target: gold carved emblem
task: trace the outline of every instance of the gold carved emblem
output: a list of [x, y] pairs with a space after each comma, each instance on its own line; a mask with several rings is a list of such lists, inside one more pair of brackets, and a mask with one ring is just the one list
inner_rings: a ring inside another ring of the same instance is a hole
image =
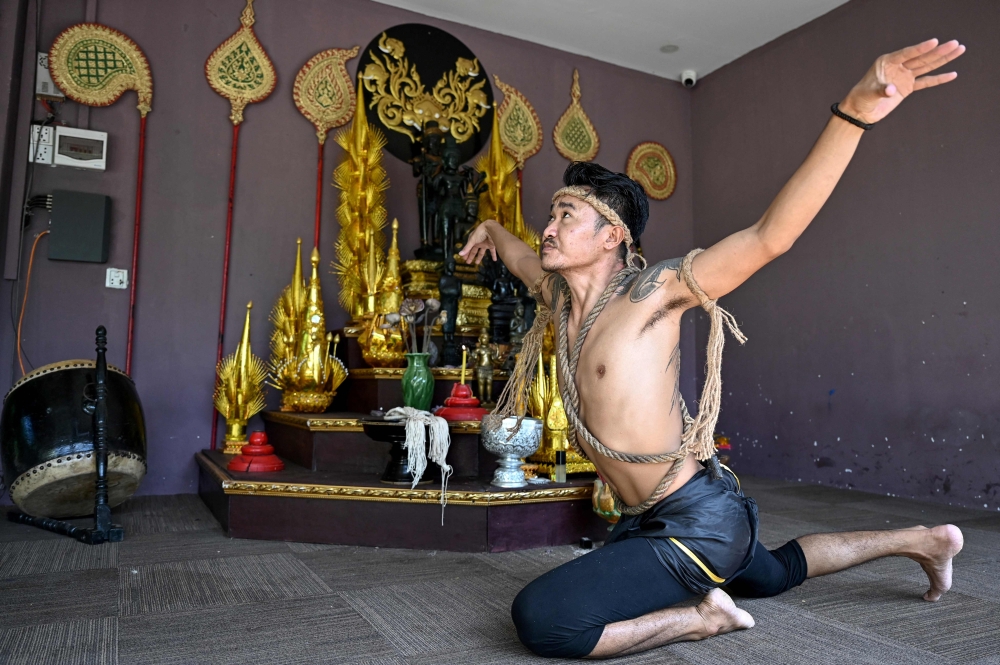
[[138, 109], [143, 118], [151, 109], [153, 87], [148, 61], [137, 44], [121, 32], [100, 24], [85, 23], [68, 27], [54, 40], [49, 53], [49, 66], [54, 82], [65, 95], [74, 101], [89, 106], [107, 106], [117, 101], [126, 90], [136, 90], [138, 98]]
[[498, 110], [498, 127], [504, 150], [516, 161], [519, 169], [523, 169], [525, 161], [541, 149], [543, 142], [543, 134], [540, 121], [534, 108], [521, 92], [512, 86], [504, 83], [494, 74], [494, 80], [497, 86], [504, 94], [504, 99]]
[[354, 47], [350, 49], [335, 48], [322, 51], [309, 60], [300, 70], [295, 79], [293, 90], [293, 98], [297, 107], [304, 116], [316, 126], [319, 143], [324, 144], [328, 133], [331, 129], [342, 126], [350, 120], [355, 110], [355, 94], [354, 87], [345, 65], [346, 61], [356, 56], [360, 48]]
[[674, 191], [677, 179], [674, 161], [665, 147], [659, 143], [650, 141], [641, 143], [632, 150], [627, 160], [626, 173], [629, 177], [641, 184], [650, 198], [657, 200], [664, 200], [670, 197]]
[[479, 122], [489, 108], [487, 96], [483, 90], [486, 81], [480, 75], [478, 59], [457, 58], [455, 68], [437, 81], [431, 92], [427, 92], [416, 68], [405, 56], [405, 46], [400, 40], [388, 37], [383, 31], [378, 44], [381, 55], [371, 52], [372, 62], [366, 66], [362, 75], [365, 89], [372, 94], [371, 107], [376, 108], [380, 122], [389, 129], [406, 135], [414, 142], [426, 121], [435, 120], [442, 130], [450, 132], [457, 142], [463, 143], [479, 130]]
[[241, 27], [210, 54], [205, 66], [206, 77], [213, 90], [230, 101], [231, 111], [230, 119], [235, 126], [243, 122], [243, 111], [247, 104], [259, 102], [267, 98], [276, 86], [277, 76], [272, 63], [252, 28], [254, 23], [253, 0], [248, 0], [240, 19]]
[[578, 70], [574, 69], [571, 91], [571, 104], [557, 122], [553, 132], [553, 141], [557, 150], [562, 156], [571, 161], [590, 161], [597, 155], [600, 144], [599, 137], [589, 118], [584, 111], [580, 103], [581, 95]]

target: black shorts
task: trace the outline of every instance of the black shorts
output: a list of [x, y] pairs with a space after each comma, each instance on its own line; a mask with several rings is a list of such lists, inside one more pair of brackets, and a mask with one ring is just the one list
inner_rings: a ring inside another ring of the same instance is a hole
[[807, 574], [805, 558], [797, 542], [791, 541], [777, 550], [769, 551], [757, 542], [757, 514], [755, 501], [743, 495], [737, 478], [726, 469], [722, 479], [713, 480], [707, 470], [702, 470], [682, 487], [641, 515], [621, 518], [602, 548], [571, 561], [534, 580], [517, 595], [512, 608], [512, 617], [522, 642], [538, 655], [558, 657], [584, 657], [597, 645], [606, 624], [633, 619], [724, 586], [735, 595], [750, 597], [770, 597], [802, 583]]

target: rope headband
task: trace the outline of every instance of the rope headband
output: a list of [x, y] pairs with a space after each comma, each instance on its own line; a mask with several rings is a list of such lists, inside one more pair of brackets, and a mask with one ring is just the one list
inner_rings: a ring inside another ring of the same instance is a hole
[[[634, 252], [632, 248], [634, 241], [630, 231], [618, 215], [612, 208], [592, 194], [589, 188], [578, 186], [566, 186], [556, 191], [552, 199], [553, 205], [559, 197], [566, 195], [580, 199], [592, 207], [611, 224], [622, 229], [625, 234], [624, 243], [627, 249], [626, 265], [645, 269], [646, 265], [645, 259]], [[635, 265], [634, 260], [642, 265]]]

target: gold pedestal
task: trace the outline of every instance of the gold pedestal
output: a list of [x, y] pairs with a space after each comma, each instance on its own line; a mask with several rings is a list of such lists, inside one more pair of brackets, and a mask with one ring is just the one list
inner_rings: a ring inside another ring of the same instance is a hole
[[246, 421], [226, 421], [225, 446], [222, 452], [227, 455], [233, 455], [240, 454], [243, 446], [247, 445], [248, 442], [246, 434]]
[[319, 413], [325, 412], [336, 393], [327, 393], [303, 391], [285, 391], [282, 396], [281, 411], [288, 412]]
[[[543, 449], [530, 456], [527, 460], [538, 465], [538, 475], [547, 475], [554, 478], [555, 470], [555, 463], [556, 451], [551, 449]], [[566, 471], [567, 475], [581, 473], [596, 473], [596, 469], [591, 462], [571, 449], [566, 451]]]
[[[456, 275], [462, 282], [462, 290], [456, 322], [456, 332], [465, 335], [473, 334], [477, 335], [482, 328], [490, 326], [488, 308], [491, 304], [492, 292], [488, 287], [474, 283], [479, 267], [458, 263], [456, 267]], [[403, 293], [406, 298], [414, 298], [425, 299], [429, 298], [440, 299], [438, 283], [443, 270], [443, 262], [419, 260], [402, 262]]]

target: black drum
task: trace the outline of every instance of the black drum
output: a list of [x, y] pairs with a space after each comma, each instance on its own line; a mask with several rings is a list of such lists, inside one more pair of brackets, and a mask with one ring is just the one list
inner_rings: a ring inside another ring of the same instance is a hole
[[[3, 476], [15, 504], [26, 514], [45, 517], [73, 517], [93, 514], [95, 502], [96, 464], [94, 457], [93, 413], [96, 397], [95, 382], [96, 370], [94, 360], [70, 360], [41, 367], [21, 378], [5, 396], [0, 424], [0, 459], [3, 465]], [[120, 504], [135, 492], [146, 471], [146, 441], [143, 411], [134, 383], [124, 372], [109, 365], [107, 373], [107, 435], [109, 506]]]

